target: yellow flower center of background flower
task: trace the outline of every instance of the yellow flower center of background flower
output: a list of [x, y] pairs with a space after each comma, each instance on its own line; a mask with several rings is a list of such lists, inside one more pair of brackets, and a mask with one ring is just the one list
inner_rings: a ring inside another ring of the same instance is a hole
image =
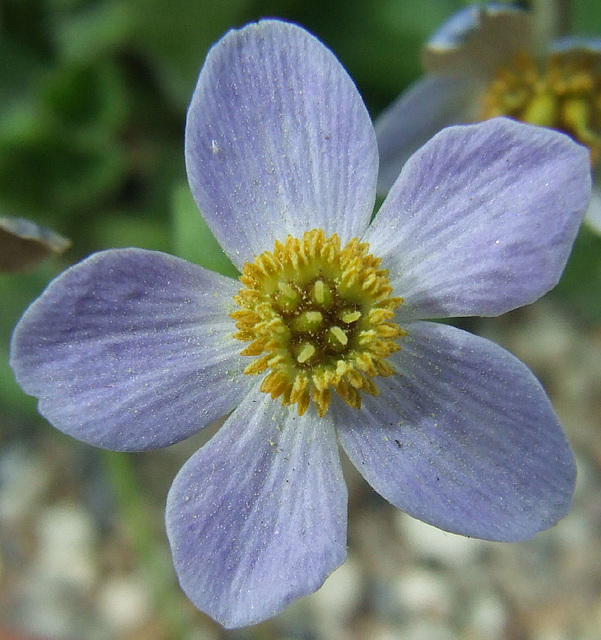
[[595, 164], [601, 157], [601, 57], [591, 52], [580, 51], [563, 54], [557, 53], [549, 57], [545, 68], [539, 67], [532, 56], [521, 54], [512, 66], [500, 69], [484, 95], [481, 116], [481, 120], [504, 115], [521, 121], [562, 131], [588, 147], [591, 152], [591, 163]]
[[245, 356], [257, 356], [246, 368], [245, 373], [251, 375], [269, 371], [263, 380], [260, 389], [275, 399], [279, 397], [284, 405], [297, 404], [298, 414], [304, 415], [312, 397], [321, 418], [328, 411], [332, 389], [349, 405], [357, 409], [361, 407], [361, 391], [378, 396], [378, 391], [372, 377], [393, 375], [394, 369], [385, 359], [400, 348], [396, 340], [407, 333], [393, 322], [394, 310], [402, 304], [402, 298], [393, 297], [387, 270], [380, 269], [381, 260], [368, 253], [369, 245], [354, 238], [342, 249], [337, 233], [326, 238], [324, 231], [315, 229], [303, 234], [301, 239], [290, 236], [282, 243], [276, 240], [273, 251], [265, 251], [243, 266], [240, 280], [245, 286], [234, 299], [242, 309], [230, 314], [239, 329], [234, 338], [250, 343], [241, 353]]

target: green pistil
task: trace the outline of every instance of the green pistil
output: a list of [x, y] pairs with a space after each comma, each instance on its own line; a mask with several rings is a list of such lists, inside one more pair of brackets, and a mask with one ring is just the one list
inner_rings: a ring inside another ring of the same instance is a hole
[[327, 306], [331, 305], [332, 301], [332, 292], [329, 286], [323, 281], [323, 280], [319, 279], [315, 281], [311, 295], [312, 298], [315, 303], [322, 306]]
[[309, 333], [315, 332], [321, 326], [323, 319], [322, 314], [318, 311], [305, 311], [292, 320], [292, 327], [295, 331]]

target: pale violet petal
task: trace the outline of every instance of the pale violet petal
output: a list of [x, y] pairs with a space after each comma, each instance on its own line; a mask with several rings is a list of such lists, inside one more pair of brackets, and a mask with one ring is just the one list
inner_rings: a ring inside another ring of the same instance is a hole
[[491, 342], [446, 325], [421, 322], [407, 325], [408, 334], [402, 341], [403, 349], [391, 358], [398, 374], [378, 381], [380, 397], [365, 397], [360, 413], [337, 404], [335, 411], [340, 440], [349, 457], [374, 489], [393, 504], [416, 518], [451, 532], [497, 541], [513, 541], [526, 539], [553, 525], [569, 511], [575, 482], [575, 466], [572, 452], [544, 390], [528, 368], [508, 352]]
[[276, 239], [283, 240], [289, 234], [297, 236], [312, 228], [322, 228], [329, 234], [337, 232], [344, 242], [364, 232], [373, 210], [378, 163], [375, 134], [368, 114], [354, 84], [332, 53], [312, 35], [295, 25], [275, 20], [266, 20], [229, 33], [211, 49], [200, 75], [189, 109], [186, 128], [186, 163], [191, 189], [202, 214], [226, 253], [238, 268], [255, 255], [272, 248]]
[[315, 591], [346, 556], [346, 489], [342, 475], [334, 426], [329, 418], [318, 418], [313, 407], [300, 418], [293, 407], [283, 407], [280, 402], [254, 389], [234, 412], [215, 436], [186, 463], [177, 476], [168, 495], [166, 517], [168, 535], [180, 584], [187, 595], [197, 607], [228, 628], [254, 624], [276, 614], [297, 598]]
[[243, 345], [232, 337], [236, 329], [228, 314], [235, 307], [232, 298], [239, 288], [239, 283], [166, 254], [138, 249], [122, 249], [97, 253], [56, 278], [26, 312], [15, 329], [11, 347], [11, 363], [17, 380], [25, 392], [39, 398], [39, 412], [61, 431], [90, 444], [114, 450], [144, 450], [168, 445], [183, 439], [233, 409], [249, 388], [249, 377], [242, 374], [244, 364], [239, 353]]
[[410, 158], [364, 237], [372, 253], [382, 258], [396, 295], [405, 299], [399, 315], [400, 320], [475, 315], [494, 316], [534, 301], [554, 286], [561, 275], [589, 200], [591, 179], [588, 151], [563, 134], [501, 118], [472, 125], [451, 127], [442, 131]]

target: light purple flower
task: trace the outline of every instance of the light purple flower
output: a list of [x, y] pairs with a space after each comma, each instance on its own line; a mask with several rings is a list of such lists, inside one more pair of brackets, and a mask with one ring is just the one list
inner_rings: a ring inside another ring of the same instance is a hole
[[594, 187], [591, 201], [585, 220], [591, 229], [601, 234], [601, 38], [568, 37], [551, 43], [541, 56], [535, 45], [533, 16], [525, 11], [504, 5], [489, 4], [467, 7], [454, 14], [427, 42], [421, 55], [426, 75], [407, 90], [377, 119], [375, 124], [381, 163], [378, 190], [384, 196], [396, 179], [401, 168], [413, 152], [444, 127], [456, 124], [473, 122], [496, 116], [508, 116], [518, 120], [563, 131], [590, 148]]
[[[236, 299], [253, 307], [240, 310], [234, 299], [242, 284], [168, 255], [137, 249], [98, 252], [56, 279], [24, 315], [13, 335], [11, 363], [22, 388], [39, 399], [39, 411], [60, 430], [88, 443], [115, 450], [136, 451], [171, 445], [231, 412], [220, 431], [185, 464], [174, 481], [167, 500], [167, 530], [180, 583], [194, 604], [227, 627], [249, 626], [277, 613], [295, 599], [315, 590], [346, 557], [347, 498], [337, 441], [367, 480], [387, 500], [417, 518], [455, 533], [499, 541], [523, 540], [556, 523], [570, 508], [575, 478], [573, 455], [542, 386], [522, 363], [494, 343], [427, 318], [500, 314], [536, 300], [558, 282], [589, 199], [590, 179], [588, 152], [563, 134], [502, 119], [444, 130], [410, 158], [371, 226], [378, 169], [377, 144], [372, 124], [355, 86], [331, 52], [301, 27], [268, 19], [227, 34], [208, 54], [189, 109], [186, 133], [186, 159], [190, 183], [200, 211], [232, 261], [243, 271], [246, 288]], [[242, 373], [261, 359], [261, 349], [269, 351], [272, 382], [269, 393], [261, 392], [267, 378]], [[311, 404], [302, 384], [313, 385]], [[279, 259], [284, 271], [270, 270]]]

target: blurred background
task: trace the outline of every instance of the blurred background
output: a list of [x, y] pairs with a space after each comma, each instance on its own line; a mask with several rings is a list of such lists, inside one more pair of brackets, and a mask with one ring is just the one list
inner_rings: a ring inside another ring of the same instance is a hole
[[[303, 24], [333, 50], [355, 81], [374, 117], [421, 73], [419, 58], [422, 42], [448, 17], [467, 3], [456, 0], [347, 0], [343, 3], [308, 0], [0, 0], [0, 216], [24, 216], [71, 239], [71, 249], [26, 273], [0, 274], [0, 640], [181, 640], [256, 639], [550, 640], [601, 639], [601, 239], [583, 228], [558, 289], [535, 304], [497, 319], [466, 321], [461, 325], [510, 349], [533, 369], [549, 393], [578, 457], [579, 477], [573, 514], [532, 541], [511, 545], [482, 542], [446, 534], [403, 515], [375, 494], [348, 464], [345, 469], [350, 491], [349, 560], [313, 595], [298, 602], [275, 619], [246, 630], [228, 632], [194, 609], [177, 586], [163, 525], [164, 499], [179, 466], [210, 436], [208, 432], [163, 451], [140, 454], [115, 454], [97, 450], [62, 435], [37, 414], [34, 400], [21, 393], [7, 364], [10, 334], [21, 313], [55, 275], [92, 252], [113, 247], [134, 246], [165, 251], [226, 273], [231, 269], [197, 213], [187, 187], [183, 156], [184, 113], [208, 47], [229, 29], [268, 15]], [[600, 0], [563, 2], [571, 33], [601, 36]], [[542, 21], [555, 2], [535, 2]]]

